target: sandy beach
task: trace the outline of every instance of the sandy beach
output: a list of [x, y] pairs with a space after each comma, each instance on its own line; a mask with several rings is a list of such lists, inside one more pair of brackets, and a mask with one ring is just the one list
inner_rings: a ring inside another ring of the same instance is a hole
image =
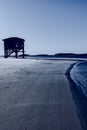
[[48, 60], [18, 59], [0, 59], [0, 130], [84, 130], [84, 124], [82, 120], [83, 119], [80, 119], [78, 114], [78, 110], [73, 98], [68, 79], [67, 79], [65, 74], [68, 67], [72, 64], [76, 62], [77, 61], [69, 60]]

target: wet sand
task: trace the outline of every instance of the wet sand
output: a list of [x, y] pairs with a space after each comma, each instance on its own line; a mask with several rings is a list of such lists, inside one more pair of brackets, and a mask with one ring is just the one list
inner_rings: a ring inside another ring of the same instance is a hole
[[84, 130], [82, 123], [82, 119], [79, 118], [78, 111], [77, 107], [73, 99], [72, 93], [71, 91], [69, 82], [65, 74], [67, 69], [71, 64], [75, 63], [75, 61], [49, 60], [35, 60], [23, 59], [25, 60], [19, 59], [9, 59], [5, 60], [3, 59], [1, 60], [0, 61], [1, 65], [0, 66], [0, 130]]

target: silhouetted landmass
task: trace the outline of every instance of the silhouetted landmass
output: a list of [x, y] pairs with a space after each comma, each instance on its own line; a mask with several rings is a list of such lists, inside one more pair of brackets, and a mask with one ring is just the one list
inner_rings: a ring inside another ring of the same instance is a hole
[[39, 54], [37, 55], [36, 56], [46, 57], [50, 55], [47, 54]]
[[[29, 57], [31, 55], [29, 54], [24, 54], [24, 57]], [[20, 55], [19, 56], [19, 57], [23, 57], [23, 54], [22, 54]]]
[[63, 57], [71, 58], [78, 57], [78, 54], [70, 53], [59, 53], [55, 54], [55, 57], [62, 57], [65, 58]]
[[78, 54], [78, 57], [85, 58], [87, 58], [87, 54]]
[[[28, 58], [29, 57], [33, 57], [31, 58], [36, 57], [48, 58], [52, 58], [50, 57], [55, 58], [87, 58], [87, 54], [82, 54], [68, 53], [57, 53], [53, 55], [45, 54], [38, 54], [36, 55], [24, 54], [25, 59], [27, 57]], [[19, 57], [23, 57], [23, 54], [22, 54], [20, 55], [19, 56]], [[15, 57], [15, 55], [11, 55], [13, 56], [9, 56], [11, 57]], [[4, 57], [2, 56], [0, 56], [0, 57]]]
[[59, 53], [54, 55], [56, 56], [54, 57], [62, 57], [65, 58], [63, 57], [68, 58], [87, 58], [87, 54], [80, 54], [68, 53]]
[[36, 57], [51, 57], [64, 58], [87, 58], [87, 54], [82, 54], [68, 53], [57, 53], [53, 55], [44, 54], [32, 55], [29, 56]]

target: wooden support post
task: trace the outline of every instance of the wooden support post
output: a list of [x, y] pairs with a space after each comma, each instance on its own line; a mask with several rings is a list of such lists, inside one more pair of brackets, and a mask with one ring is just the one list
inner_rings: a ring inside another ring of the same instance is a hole
[[7, 58], [6, 48], [5, 47], [5, 42], [4, 44], [4, 57]]
[[24, 45], [23, 47], [23, 59], [24, 57]]
[[16, 58], [18, 58], [18, 56], [17, 47], [15, 53]]
[[8, 57], [8, 53], [7, 50], [4, 50], [4, 57], [7, 58]]

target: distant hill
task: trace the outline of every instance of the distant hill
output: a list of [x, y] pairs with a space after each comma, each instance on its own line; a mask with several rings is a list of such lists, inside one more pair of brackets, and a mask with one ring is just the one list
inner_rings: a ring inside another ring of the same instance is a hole
[[[25, 57], [26, 55], [27, 57], [31, 55], [28, 54], [24, 54]], [[22, 53], [21, 55], [18, 56], [20, 57], [24, 56], [23, 55]]]
[[83, 58], [87, 58], [87, 54], [78, 54], [78, 57]]
[[69, 53], [58, 53], [54, 55], [56, 56], [54, 57], [62, 57], [65, 58], [63, 57], [71, 58], [79, 56], [77, 55], [79, 54]]
[[56, 56], [54, 57], [62, 57], [65, 58], [63, 57], [70, 58], [87, 58], [87, 54], [80, 54], [68, 53], [58, 53], [54, 55]]
[[[85, 53], [86, 54], [82, 54], [68, 53], [57, 53], [53, 55], [45, 54], [38, 54], [36, 55], [24, 54], [25, 57], [45, 57], [43, 58], [48, 57], [52, 57], [56, 58], [54, 57], [63, 58], [87, 58], [87, 54]], [[19, 55], [19, 57], [22, 57], [24, 55]]]
[[46, 57], [50, 55], [47, 54], [39, 54], [35, 56]]

